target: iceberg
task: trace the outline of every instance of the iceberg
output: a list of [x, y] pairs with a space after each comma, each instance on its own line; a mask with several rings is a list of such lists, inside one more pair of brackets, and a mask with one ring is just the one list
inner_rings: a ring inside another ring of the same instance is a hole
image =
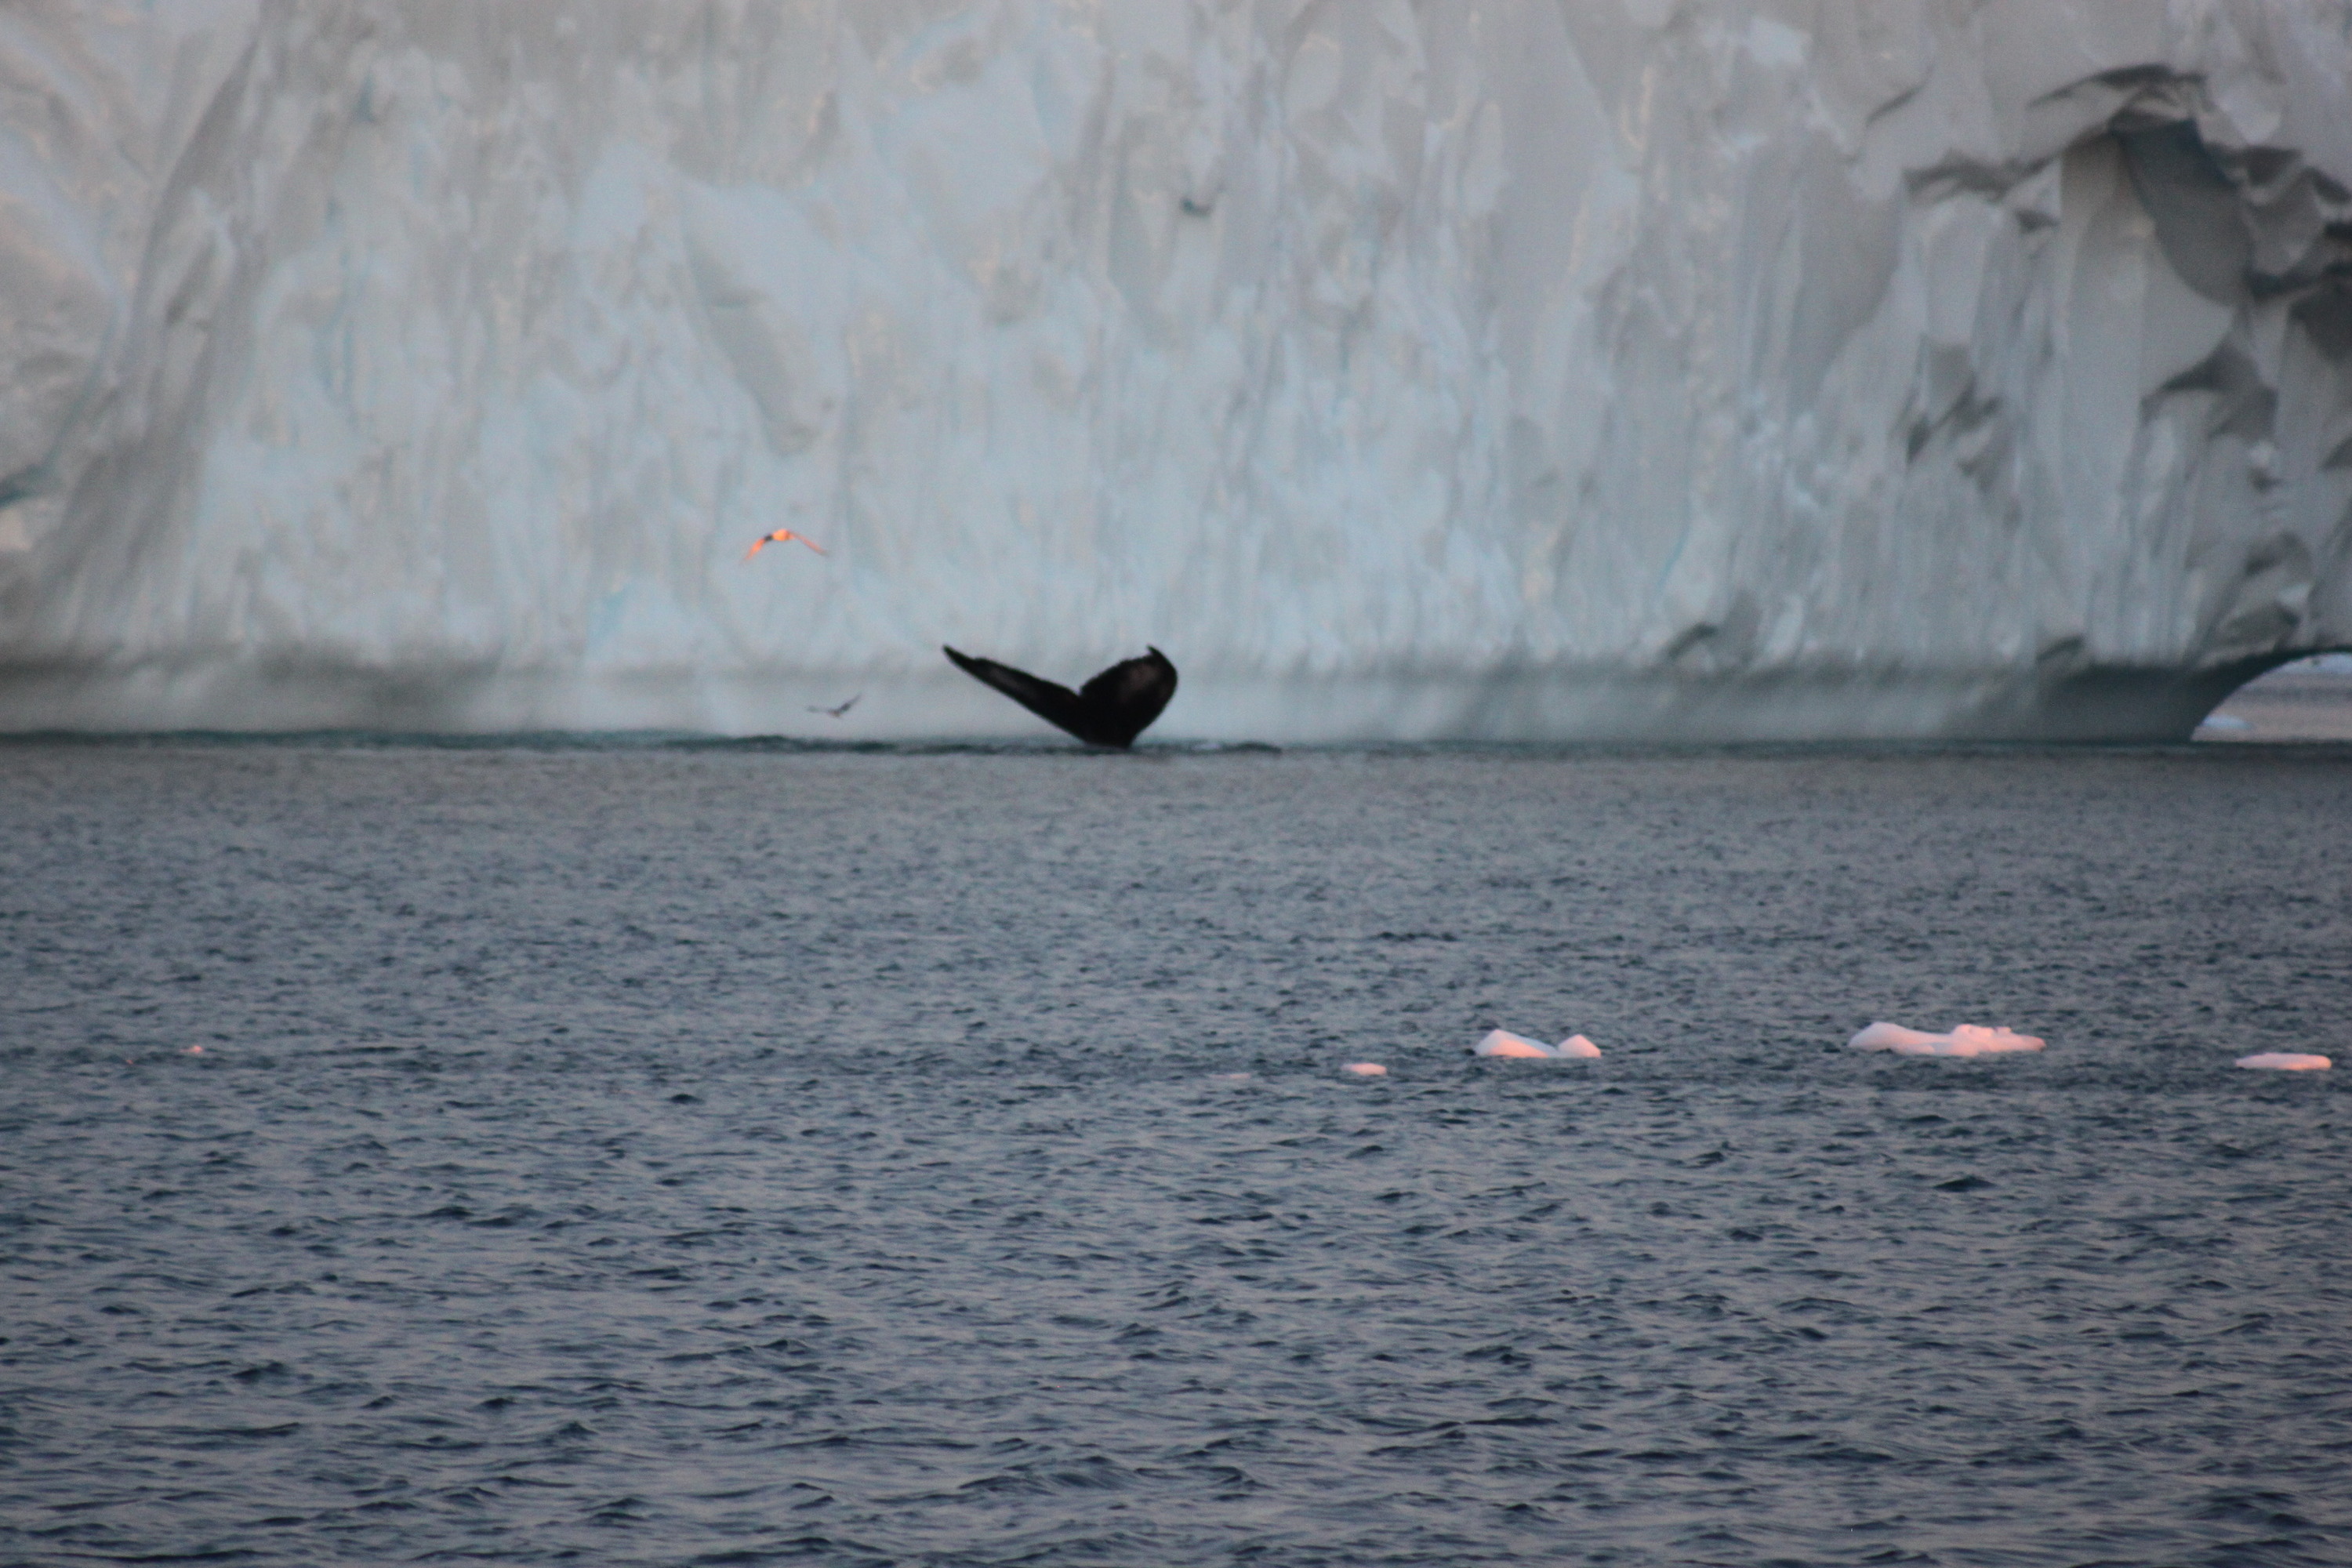
[[1602, 1054], [1594, 1043], [1581, 1034], [1572, 1035], [1555, 1047], [1501, 1029], [1495, 1029], [1481, 1038], [1471, 1049], [1473, 1054], [1481, 1057], [1530, 1059], [1597, 1059]]
[[2263, 1052], [2246, 1056], [2236, 1059], [2233, 1066], [2242, 1068], [2297, 1071], [2326, 1070], [2332, 1068], [2332, 1058], [2323, 1055], [2294, 1053]]
[[1923, 1032], [1884, 1022], [1874, 1022], [1855, 1034], [1848, 1042], [1849, 1048], [1868, 1051], [1885, 1050], [1899, 1055], [1968, 1058], [2021, 1052], [2040, 1052], [2045, 1048], [2042, 1038], [2018, 1034], [2004, 1026], [1958, 1026], [1947, 1034]]
[[[59, 2], [0, 16], [0, 728], [663, 728], [877, 738], [1045, 732], [942, 662], [943, 642], [1034, 668], [1088, 669], [1154, 643], [1185, 670], [1160, 734], [1232, 740], [2009, 737], [2184, 739], [2223, 694], [2274, 663], [2352, 644], [2352, 36], [2341, 0], [1997, 0], [1530, 4], [1511, 0], [1239, 6], [1213, 0], [835, 0], [796, 6]], [[825, 547], [744, 565], [743, 543], [782, 528]]]

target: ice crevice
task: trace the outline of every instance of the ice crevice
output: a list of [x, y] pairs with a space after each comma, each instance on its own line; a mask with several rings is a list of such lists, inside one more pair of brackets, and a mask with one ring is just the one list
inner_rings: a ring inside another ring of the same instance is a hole
[[[2221, 695], [2271, 664], [2352, 643], [2352, 20], [2344, 0], [2004, 0], [1963, 10], [1892, 0], [1642, 5], [928, 3], [420, 7], [382, 0], [181, 0], [169, 7], [43, 6], [0, 19], [0, 727], [663, 727], [916, 736], [1029, 731], [938, 657], [943, 642], [1065, 679], [1159, 645], [1184, 672], [1158, 734], [1178, 739], [2184, 737]], [[782, 526], [829, 553], [741, 562], [751, 538]], [[809, 718], [856, 689], [854, 716]]]

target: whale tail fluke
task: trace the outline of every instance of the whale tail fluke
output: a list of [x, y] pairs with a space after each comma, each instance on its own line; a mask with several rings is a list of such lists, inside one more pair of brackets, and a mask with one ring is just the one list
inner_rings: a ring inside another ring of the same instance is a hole
[[1126, 748], [1160, 714], [1174, 693], [1178, 678], [1173, 663], [1154, 647], [1142, 657], [1123, 661], [1094, 676], [1077, 691], [993, 660], [966, 655], [951, 647], [942, 647], [947, 657], [960, 668], [1088, 744]]
[[996, 661], [967, 655], [949, 647], [942, 650], [958, 668], [1022, 705], [1043, 719], [1083, 739], [1087, 739], [1084, 704], [1077, 692]]

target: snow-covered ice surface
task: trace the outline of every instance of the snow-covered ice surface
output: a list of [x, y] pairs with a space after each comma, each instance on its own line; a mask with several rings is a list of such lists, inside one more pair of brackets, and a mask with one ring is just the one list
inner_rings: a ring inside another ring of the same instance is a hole
[[[2352, 644], [2352, 8], [2340, 0], [1498, 4], [815, 0], [795, 6], [57, 2], [0, 12], [0, 726], [685, 727], [889, 736], [1027, 731], [1030, 724], [939, 659], [947, 641], [1067, 680], [1156, 642], [1185, 673], [1161, 734], [1244, 739], [2186, 735], [2221, 693], [2282, 657]], [[783, 525], [831, 552], [739, 560], [752, 537]], [[837, 726], [807, 709], [866, 694]]]

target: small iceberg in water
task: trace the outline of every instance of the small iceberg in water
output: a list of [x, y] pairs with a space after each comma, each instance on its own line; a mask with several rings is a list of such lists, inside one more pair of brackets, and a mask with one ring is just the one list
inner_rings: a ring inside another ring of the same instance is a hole
[[1883, 1050], [1900, 1055], [1966, 1058], [2017, 1052], [2041, 1052], [2045, 1046], [2040, 1037], [2020, 1035], [2008, 1028], [1962, 1025], [1945, 1034], [1932, 1034], [1883, 1022], [1874, 1022], [1854, 1035], [1848, 1042], [1849, 1049]]
[[2242, 1068], [2295, 1071], [2323, 1070], [2332, 1068], [2332, 1058], [2322, 1055], [2274, 1052], [2263, 1052], [2246, 1056], [2236, 1059], [2233, 1066]]
[[1371, 1062], [1352, 1062], [1344, 1065], [1341, 1069], [1345, 1073], [1360, 1077], [1386, 1077], [1389, 1070], [1384, 1065]]
[[1475, 1056], [1511, 1058], [1559, 1060], [1563, 1059], [1597, 1059], [1602, 1054], [1596, 1045], [1581, 1034], [1572, 1035], [1555, 1047], [1500, 1029], [1491, 1031], [1471, 1048]]

